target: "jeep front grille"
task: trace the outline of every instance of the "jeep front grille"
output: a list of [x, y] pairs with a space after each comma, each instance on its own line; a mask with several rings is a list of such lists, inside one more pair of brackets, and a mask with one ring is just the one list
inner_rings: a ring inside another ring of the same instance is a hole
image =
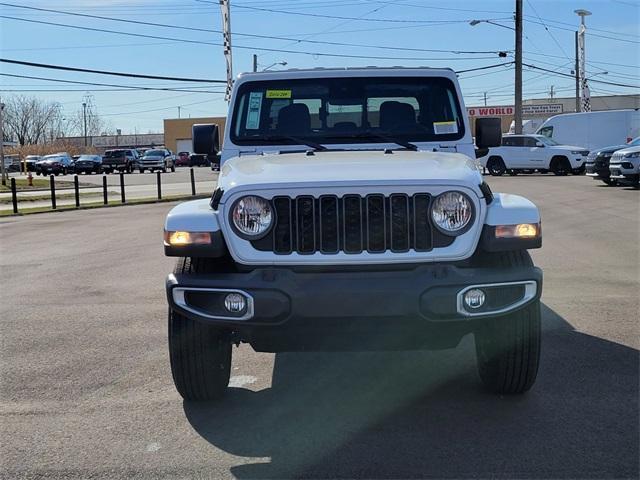
[[323, 195], [318, 198], [306, 195], [293, 198], [282, 196], [273, 197], [272, 204], [277, 222], [267, 236], [251, 243], [256, 249], [284, 255], [293, 253], [308, 254], [319, 252], [325, 254], [335, 254], [339, 252], [357, 254], [365, 251], [371, 253], [419, 251], [423, 252], [450, 245], [454, 239], [442, 234], [431, 225], [429, 211], [431, 196], [427, 193], [420, 193], [410, 196], [403, 194], [371, 194], [364, 196], [350, 194], [340, 197], [333, 195]]

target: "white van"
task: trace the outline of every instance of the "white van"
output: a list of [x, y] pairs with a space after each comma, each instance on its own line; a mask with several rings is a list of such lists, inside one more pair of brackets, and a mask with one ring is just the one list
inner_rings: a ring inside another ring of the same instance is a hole
[[536, 133], [551, 138], [560, 144], [581, 145], [591, 151], [610, 145], [625, 144], [640, 134], [640, 111], [636, 109], [628, 109], [624, 110], [616, 110], [589, 112], [555, 115], [542, 124]]
[[[522, 125], [522, 134], [534, 134], [538, 129], [545, 121], [547, 119], [541, 118], [534, 118], [532, 119], [523, 120]], [[512, 121], [509, 130], [508, 134], [515, 134], [515, 121]]]

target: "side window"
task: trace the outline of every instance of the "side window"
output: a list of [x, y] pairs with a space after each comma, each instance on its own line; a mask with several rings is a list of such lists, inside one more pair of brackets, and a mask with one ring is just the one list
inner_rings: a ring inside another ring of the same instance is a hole
[[502, 146], [513, 146], [515, 145], [513, 140], [515, 139], [508, 137], [503, 137], [502, 140]]
[[548, 126], [541, 128], [538, 133], [545, 136], [549, 138], [552, 138], [553, 136], [553, 126]]
[[525, 138], [523, 137], [515, 137], [513, 138], [514, 144], [514, 146], [521, 147], [525, 146]]
[[535, 138], [527, 137], [524, 138], [526, 148], [527, 147], [536, 147], [536, 144], [537, 142]]

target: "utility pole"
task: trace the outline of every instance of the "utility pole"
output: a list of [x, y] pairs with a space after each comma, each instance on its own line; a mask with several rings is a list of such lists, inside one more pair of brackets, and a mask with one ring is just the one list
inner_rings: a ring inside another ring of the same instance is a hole
[[257, 54], [253, 54], [253, 72], [257, 72], [257, 68], [258, 64], [257, 59]]
[[221, 11], [223, 27], [223, 47], [227, 73], [227, 85], [225, 95], [225, 99], [228, 103], [231, 98], [231, 92], [233, 83], [232, 50], [230, 15], [230, 5], [229, 0], [219, 0]]
[[579, 53], [578, 36], [579, 34], [577, 30], [575, 33], [575, 112], [581, 112], [580, 105], [580, 83], [579, 60]]
[[86, 111], [87, 103], [83, 101], [82, 105], [83, 109], [83, 113], [84, 135], [84, 145], [86, 148], [87, 144], [87, 128]]
[[553, 103], [554, 95], [554, 85], [551, 85], [550, 90], [550, 101], [552, 101]]
[[181, 116], [181, 106], [177, 106], [178, 112], [178, 117], [180, 120]]
[[7, 174], [5, 169], [4, 154], [4, 131], [3, 116], [3, 112], [5, 104], [0, 102], [0, 161], [1, 181], [2, 185], [6, 187], [7, 179]]
[[487, 92], [484, 92], [484, 105], [486, 108], [487, 104]]
[[522, 134], [522, 46], [523, 26], [522, 21], [523, 0], [516, 0], [515, 25], [515, 100], [514, 111], [515, 133], [518, 134]]

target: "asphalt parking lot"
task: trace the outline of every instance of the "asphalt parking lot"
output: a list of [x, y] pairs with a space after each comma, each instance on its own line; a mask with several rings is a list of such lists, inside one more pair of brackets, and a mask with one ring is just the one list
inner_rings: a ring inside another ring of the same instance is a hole
[[466, 337], [457, 349], [444, 352], [259, 354], [245, 346], [235, 349], [230, 394], [217, 404], [184, 403], [173, 388], [166, 346], [166, 307], [162, 281], [175, 262], [163, 256], [161, 240], [163, 218], [171, 203], [35, 215], [0, 220], [0, 238], [2, 366], [0, 456], [4, 477], [40, 476], [91, 478], [169, 477], [240, 478], [639, 478], [639, 347], [640, 227], [638, 190], [606, 187], [585, 177], [521, 176], [488, 179], [493, 190], [523, 194], [540, 206], [543, 220], [543, 249], [533, 252], [534, 261], [545, 270], [542, 363], [538, 381], [530, 393], [519, 397], [497, 397], [483, 391], [476, 374], [472, 338]]

